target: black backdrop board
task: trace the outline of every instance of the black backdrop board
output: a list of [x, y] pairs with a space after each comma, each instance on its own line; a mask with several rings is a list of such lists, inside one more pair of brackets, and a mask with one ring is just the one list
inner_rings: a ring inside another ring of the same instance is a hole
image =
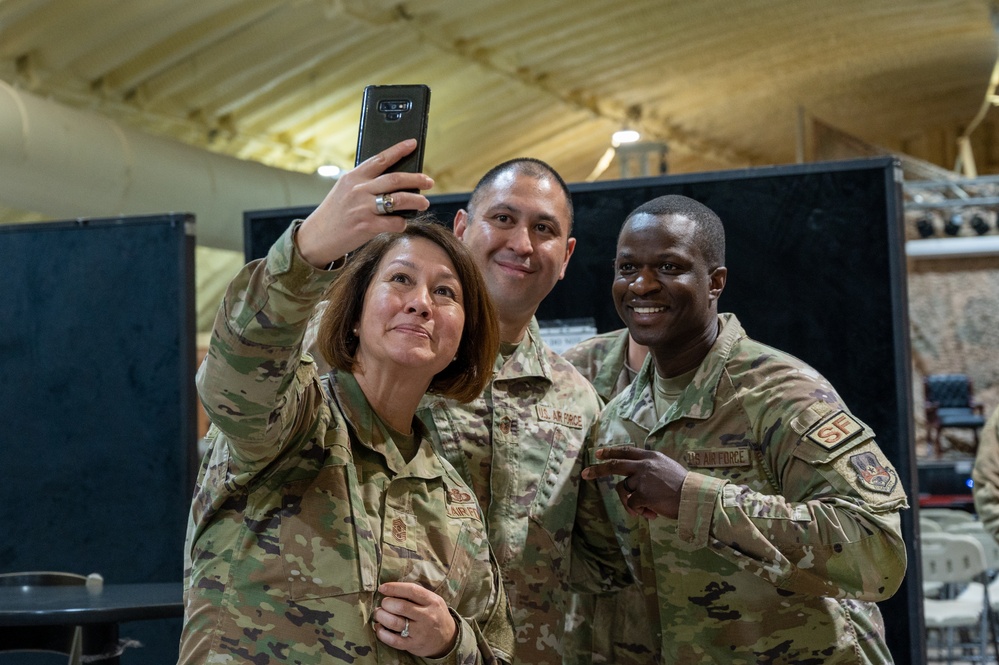
[[[720, 310], [734, 312], [751, 336], [804, 359], [829, 378], [854, 412], [877, 432], [881, 447], [895, 466], [913, 504], [918, 496], [913, 441], [909, 339], [900, 172], [893, 158], [874, 159], [762, 168], [571, 185], [577, 244], [565, 277], [538, 309], [539, 322], [593, 317], [600, 332], [621, 327], [610, 294], [617, 234], [626, 215], [640, 204], [663, 194], [682, 194], [702, 202], [718, 213], [726, 226], [728, 282], [720, 301]], [[897, 662], [923, 663], [921, 587], [914, 509], [903, 513], [903, 528], [908, 545], [909, 571], [901, 591], [883, 605], [890, 646]], [[307, 216], [309, 208], [245, 212], [244, 224], [247, 258], [260, 257], [294, 218]], [[451, 224], [454, 212], [467, 201], [468, 195], [431, 196], [431, 208], [442, 222]]]
[[[179, 581], [182, 577], [184, 538], [193, 480], [192, 465], [197, 436], [194, 387], [194, 253], [193, 216], [169, 215], [0, 226], [0, 322], [0, 401], [4, 420], [0, 433], [0, 507], [5, 535], [0, 541], [0, 571], [51, 570], [102, 574], [107, 584]], [[120, 634], [144, 642], [145, 648], [126, 650], [123, 663], [176, 663], [180, 620], [125, 623]]]

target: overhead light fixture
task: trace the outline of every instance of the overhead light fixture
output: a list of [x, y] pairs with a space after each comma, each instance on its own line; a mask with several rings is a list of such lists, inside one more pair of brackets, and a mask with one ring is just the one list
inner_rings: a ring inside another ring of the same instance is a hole
[[954, 214], [944, 223], [944, 232], [950, 236], [957, 236], [960, 232], [963, 223], [963, 219], [960, 214]]
[[918, 233], [921, 238], [929, 238], [935, 234], [935, 230], [932, 216], [928, 214], [924, 214], [916, 220], [915, 224]]
[[612, 136], [612, 145], [616, 147], [626, 143], [633, 143], [639, 141], [641, 137], [638, 131], [632, 130], [622, 130], [615, 132]]
[[330, 164], [318, 166], [317, 174], [323, 177], [332, 178], [337, 178], [342, 173], [342, 169], [339, 166]]
[[972, 217], [969, 223], [972, 228], [978, 236], [985, 235], [989, 230], [989, 224], [985, 216], [980, 213], [975, 213]]

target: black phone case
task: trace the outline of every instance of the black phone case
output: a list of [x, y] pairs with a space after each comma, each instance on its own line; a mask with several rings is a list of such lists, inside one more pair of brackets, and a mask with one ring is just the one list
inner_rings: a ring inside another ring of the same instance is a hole
[[385, 171], [422, 172], [429, 114], [430, 88], [425, 85], [372, 85], [365, 88], [363, 97], [355, 165], [407, 138], [415, 138], [419, 144], [415, 150]]

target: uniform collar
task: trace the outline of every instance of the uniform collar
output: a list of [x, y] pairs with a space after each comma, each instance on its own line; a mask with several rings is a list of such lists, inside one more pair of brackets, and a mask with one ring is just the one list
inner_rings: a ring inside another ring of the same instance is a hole
[[416, 453], [408, 465], [393, 445], [388, 446], [386, 430], [381, 426], [357, 381], [350, 373], [334, 370], [329, 375], [331, 388], [352, 433], [352, 445], [356, 443], [382, 456], [393, 473], [427, 479], [437, 478], [445, 475], [444, 469], [428, 438], [427, 429], [419, 418], [414, 418], [414, 430], [419, 440]]
[[655, 369], [651, 353], [647, 358], [631, 387], [624, 393], [622, 414], [626, 418], [651, 433], [680, 418], [688, 418], [702, 420], [709, 418], [713, 414], [718, 385], [725, 367], [737, 342], [746, 335], [734, 314], [719, 314], [720, 331], [717, 338], [689, 384], [669, 411], [657, 420], [655, 413], [652, 379]]
[[551, 365], [546, 356], [546, 346], [541, 338], [539, 326], [535, 317], [532, 317], [524, 336], [508, 359], [504, 362], [502, 355], [497, 355], [494, 365], [494, 380], [507, 380], [534, 377], [543, 378], [551, 383], [553, 372]]

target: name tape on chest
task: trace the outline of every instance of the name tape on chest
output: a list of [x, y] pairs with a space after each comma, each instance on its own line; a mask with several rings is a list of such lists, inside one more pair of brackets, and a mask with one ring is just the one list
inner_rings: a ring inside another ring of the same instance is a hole
[[804, 436], [827, 450], [832, 450], [861, 434], [864, 429], [863, 425], [846, 413], [840, 410], [816, 424]]
[[580, 414], [553, 408], [545, 405], [538, 404], [536, 407], [536, 412], [539, 420], [565, 426], [574, 429], [583, 429], [583, 416]]
[[733, 448], [715, 448], [690, 450], [685, 453], [687, 466], [691, 468], [696, 467], [711, 468], [751, 466], [751, 456], [749, 447], [735, 447]]

